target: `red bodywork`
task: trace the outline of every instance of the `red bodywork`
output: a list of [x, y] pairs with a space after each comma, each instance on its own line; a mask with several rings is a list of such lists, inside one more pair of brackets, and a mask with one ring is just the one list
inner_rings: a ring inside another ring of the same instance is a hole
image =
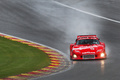
[[[73, 60], [81, 60], [96, 59], [105, 59], [106, 57], [105, 47], [105, 43], [101, 42], [100, 41], [97, 37], [96, 35], [80, 35], [78, 36], [77, 37], [76, 42], [74, 44], [70, 44], [70, 59]], [[91, 44], [77, 44], [81, 41], [85, 41], [83, 40], [92, 40], [97, 41], [97, 43]]]

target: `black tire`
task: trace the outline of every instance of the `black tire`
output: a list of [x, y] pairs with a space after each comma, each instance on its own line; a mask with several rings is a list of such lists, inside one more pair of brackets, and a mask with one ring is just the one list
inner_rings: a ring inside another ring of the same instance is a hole
[[70, 60], [73, 60], [72, 57], [73, 56], [70, 56]]

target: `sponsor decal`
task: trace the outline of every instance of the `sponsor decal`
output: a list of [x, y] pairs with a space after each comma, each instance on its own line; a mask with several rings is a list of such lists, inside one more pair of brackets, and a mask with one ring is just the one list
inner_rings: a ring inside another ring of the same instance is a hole
[[82, 52], [82, 54], [95, 54], [95, 52], [91, 52], [87, 51], [89, 52]]

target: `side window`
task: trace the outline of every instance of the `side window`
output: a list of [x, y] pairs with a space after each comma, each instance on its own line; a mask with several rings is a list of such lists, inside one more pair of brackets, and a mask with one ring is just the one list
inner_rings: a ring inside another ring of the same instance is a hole
[[93, 44], [99, 44], [101, 43], [97, 40], [93, 40]]

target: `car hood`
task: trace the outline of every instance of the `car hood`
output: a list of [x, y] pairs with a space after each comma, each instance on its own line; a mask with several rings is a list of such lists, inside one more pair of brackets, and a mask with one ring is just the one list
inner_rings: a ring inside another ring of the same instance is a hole
[[82, 52], [89, 52], [87, 53], [91, 52], [89, 53], [95, 53], [99, 51], [103, 51], [104, 47], [103, 45], [97, 44], [89, 45], [91, 44], [87, 44], [85, 45], [76, 45], [73, 47], [73, 51], [77, 51], [75, 50]]

